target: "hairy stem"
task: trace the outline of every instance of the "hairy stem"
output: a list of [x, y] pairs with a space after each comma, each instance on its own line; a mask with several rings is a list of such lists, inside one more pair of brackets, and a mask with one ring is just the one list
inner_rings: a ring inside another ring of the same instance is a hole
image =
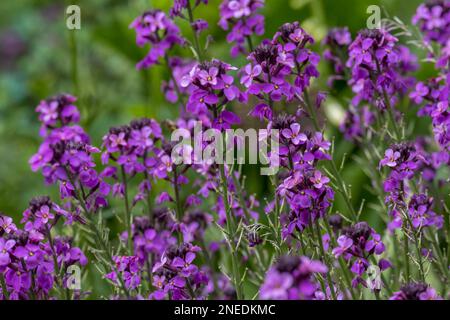
[[129, 253], [131, 256], [133, 253], [132, 230], [131, 229], [131, 212], [129, 204], [128, 193], [128, 188], [127, 177], [125, 171], [124, 166], [121, 166], [121, 170], [122, 182], [124, 186], [124, 196], [125, 214], [124, 218], [125, 220], [125, 224], [127, 232], [127, 245]]
[[193, 38], [195, 50], [197, 54], [199, 61], [203, 61], [203, 54], [200, 45], [200, 43], [197, 32], [196, 31], [193, 26], [194, 20], [193, 12], [191, 4], [191, 0], [187, 0], [187, 8], [189, 20], [193, 34]]

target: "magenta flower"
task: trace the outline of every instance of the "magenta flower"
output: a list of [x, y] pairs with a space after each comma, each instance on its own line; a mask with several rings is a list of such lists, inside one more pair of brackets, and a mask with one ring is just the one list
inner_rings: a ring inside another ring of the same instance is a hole
[[213, 86], [217, 85], [218, 81], [217, 76], [219, 71], [217, 67], [212, 67], [208, 70], [200, 70], [197, 75], [200, 82], [203, 86], [209, 85]]
[[306, 135], [304, 133], [300, 132], [301, 126], [300, 128], [300, 124], [296, 123], [292, 123], [294, 124], [291, 124], [289, 129], [283, 129], [282, 131], [282, 135], [286, 138], [291, 140], [294, 145], [297, 145], [305, 143], [308, 139]]
[[262, 70], [261, 66], [258, 64], [252, 67], [252, 65], [251, 64], [247, 64], [244, 68], [244, 70], [245, 74], [241, 77], [240, 83], [244, 85], [247, 89], [248, 88], [250, 87], [253, 81], [253, 79], [260, 75]]
[[424, 97], [428, 95], [429, 91], [428, 87], [422, 82], [420, 82], [416, 84], [415, 91], [411, 92], [409, 96], [414, 102], [418, 104], [422, 103]]
[[214, 119], [213, 126], [214, 128], [219, 130], [230, 129], [232, 125], [240, 123], [240, 119], [237, 115], [232, 112], [225, 110], [223, 111], [222, 111], [218, 117], [218, 118]]
[[391, 149], [387, 149], [385, 152], [385, 157], [380, 161], [380, 165], [383, 166], [395, 167], [397, 164], [397, 162], [396, 162], [400, 157], [400, 153], [396, 151], [395, 152]]
[[10, 234], [14, 233], [17, 231], [17, 227], [16, 226], [13, 222], [13, 220], [11, 217], [5, 216], [1, 216], [0, 214], [0, 230], [3, 230], [5, 233]]
[[191, 252], [188, 252], [184, 258], [180, 257], [175, 257], [171, 264], [173, 267], [182, 269], [181, 270], [181, 274], [186, 277], [197, 271], [197, 266], [193, 264], [192, 263], [196, 257], [195, 253]]
[[353, 240], [344, 235], [342, 235], [337, 239], [338, 247], [332, 250], [333, 256], [334, 254], [337, 258], [338, 257], [344, 254], [348, 249], [352, 247], [353, 243]]
[[366, 251], [371, 251], [373, 250], [378, 255], [384, 252], [385, 251], [385, 247], [383, 242], [381, 240], [381, 236], [378, 234], [373, 234], [371, 239], [366, 243], [365, 248]]
[[0, 238], [0, 267], [8, 266], [11, 261], [10, 257], [10, 253], [11, 249], [15, 246], [16, 242], [13, 240], [6, 240], [2, 238]]
[[326, 273], [328, 268], [319, 261], [310, 260], [308, 257], [286, 256], [282, 256], [268, 271], [264, 282], [260, 290], [260, 299], [287, 300], [310, 300], [314, 299], [314, 292], [319, 288], [314, 276], [317, 273]]
[[314, 183], [314, 187], [318, 189], [321, 189], [323, 185], [328, 183], [330, 180], [327, 176], [321, 175], [323, 174], [319, 171], [317, 169], [314, 173], [314, 176], [309, 179]]
[[39, 222], [45, 225], [49, 220], [53, 220], [55, 216], [54, 215], [54, 214], [50, 212], [50, 208], [46, 205], [45, 205], [41, 207], [35, 214], [38, 219]]
[[209, 91], [198, 90], [190, 96], [189, 100], [186, 106], [187, 111], [195, 114], [208, 109], [208, 106], [218, 103], [218, 97], [214, 94], [207, 92]]
[[272, 114], [273, 116], [272, 110], [269, 105], [268, 105], [264, 103], [259, 103], [261, 104], [258, 104], [251, 110], [249, 114], [260, 119], [262, 121], [263, 119], [272, 120]]

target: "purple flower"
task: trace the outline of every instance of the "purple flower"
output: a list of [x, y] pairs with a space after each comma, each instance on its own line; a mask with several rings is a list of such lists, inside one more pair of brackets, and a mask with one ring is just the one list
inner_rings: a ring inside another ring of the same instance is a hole
[[400, 157], [400, 153], [396, 151], [395, 152], [391, 149], [387, 149], [385, 152], [385, 156], [380, 162], [380, 166], [384, 166], [395, 167], [397, 164], [396, 159], [397, 161]]
[[261, 104], [258, 104], [251, 110], [249, 114], [260, 119], [262, 121], [263, 119], [272, 120], [272, 110], [269, 105], [268, 105], [264, 103], [259, 103]]
[[172, 20], [167, 17], [164, 12], [157, 10], [151, 10], [153, 11], [148, 11], [138, 17], [130, 24], [130, 28], [135, 29], [136, 35], [136, 41], [137, 45], [142, 46], [149, 43], [151, 46], [150, 50], [147, 56], [137, 64], [137, 69], [147, 68], [157, 63], [159, 59], [165, 55], [168, 50], [172, 48], [176, 44], [182, 45], [185, 41], [180, 34], [179, 28], [174, 24]]
[[11, 249], [15, 246], [16, 242], [13, 240], [6, 240], [2, 238], [0, 238], [0, 267], [8, 266], [11, 261], [10, 256]]
[[294, 123], [292, 124], [291, 124], [289, 129], [285, 129], [282, 131], [282, 135], [286, 138], [291, 140], [294, 145], [302, 144], [306, 142], [307, 141], [307, 137], [305, 134], [300, 132], [300, 126], [298, 123]]
[[331, 181], [330, 180], [328, 177], [321, 175], [323, 174], [319, 171], [317, 169], [314, 173], [314, 176], [309, 179], [314, 183], [314, 187], [318, 189], [320, 189], [322, 188], [324, 184], [326, 184]]
[[438, 1], [430, 1], [420, 5], [417, 9], [416, 13], [412, 19], [413, 24], [417, 25], [424, 34], [427, 42], [434, 41], [442, 45], [449, 39], [450, 33], [450, 21], [449, 17], [450, 11], [450, 3], [446, 0], [440, 0]]
[[252, 65], [251, 64], [247, 64], [243, 70], [244, 70], [245, 74], [241, 79], [240, 81], [245, 87], [249, 88], [251, 85], [253, 81], [253, 79], [261, 74], [262, 69], [260, 65], [256, 65], [252, 67]]
[[394, 293], [390, 300], [442, 300], [442, 298], [438, 296], [435, 290], [424, 283], [412, 283], [405, 285], [398, 291]]
[[381, 236], [378, 234], [373, 234], [371, 239], [368, 241], [367, 242], [365, 246], [365, 250], [369, 252], [373, 250], [377, 255], [378, 255], [384, 252], [385, 251], [385, 247], [382, 241], [381, 240]]
[[437, 214], [432, 210], [433, 204], [433, 198], [429, 198], [424, 194], [414, 194], [411, 199], [408, 205], [408, 213], [411, 219], [413, 227], [418, 229], [429, 226], [434, 226], [438, 229], [442, 228], [444, 221], [443, 216]]
[[179, 257], [175, 257], [171, 264], [173, 267], [182, 269], [181, 270], [181, 274], [184, 276], [188, 276], [197, 270], [197, 266], [193, 265], [192, 263], [196, 256], [194, 252], [188, 252], [184, 258]]
[[270, 272], [266, 274], [265, 284], [261, 289], [260, 298], [266, 300], [270, 299], [275, 300], [286, 300], [288, 297], [288, 291], [293, 283], [293, 278], [289, 273], [282, 274], [278, 272]]
[[235, 114], [229, 111], [225, 110], [223, 111], [222, 111], [218, 117], [218, 118], [214, 119], [213, 126], [215, 128], [219, 130], [228, 129], [230, 129], [232, 125], [240, 123], [240, 118]]
[[328, 270], [321, 262], [308, 259], [307, 257], [285, 256], [281, 256], [275, 265], [270, 268], [266, 275], [265, 280], [260, 290], [260, 299], [287, 300], [310, 300], [315, 297], [314, 293], [319, 288], [314, 278], [314, 273], [324, 273]]
[[333, 249], [332, 253], [337, 257], [338, 257], [345, 253], [353, 244], [353, 240], [344, 235], [342, 235], [337, 239], [338, 247], [334, 249]]
[[227, 37], [227, 41], [231, 43], [235, 43], [231, 50], [232, 57], [236, 57], [240, 53], [246, 54], [248, 52], [245, 47], [247, 39], [250, 39], [253, 34], [260, 35], [264, 34], [264, 17], [256, 12], [258, 9], [264, 6], [264, 0], [223, 0], [220, 6], [220, 15], [219, 26], [225, 30], [231, 30]]
[[207, 92], [209, 91], [198, 90], [193, 93], [190, 97], [186, 107], [186, 110], [190, 112], [195, 114], [208, 109], [208, 107], [215, 104], [219, 102], [217, 95]]
[[42, 100], [35, 110], [39, 113], [39, 119], [43, 125], [43, 129], [55, 127], [58, 124], [62, 126], [67, 125], [71, 123], [77, 123], [79, 120], [79, 113], [77, 109], [73, 104], [76, 100], [76, 98], [72, 96], [67, 94], [57, 96], [53, 97], [46, 100]]
[[208, 22], [202, 19], [198, 19], [192, 23], [192, 26], [196, 33], [199, 34], [203, 31], [207, 29], [208, 27]]
[[0, 230], [3, 230], [5, 233], [10, 234], [14, 233], [17, 231], [17, 227], [16, 226], [13, 222], [13, 220], [11, 217], [5, 216], [1, 216], [0, 214]]
[[410, 93], [410, 97], [415, 103], [419, 104], [423, 101], [423, 97], [427, 96], [429, 92], [429, 90], [427, 86], [422, 82], [420, 82], [416, 84], [415, 91], [414, 91]]
[[217, 81], [217, 76], [219, 71], [217, 67], [212, 67], [208, 70], [200, 70], [197, 75], [198, 78], [200, 82], [203, 86], [209, 85], [213, 86], [217, 85], [218, 79]]

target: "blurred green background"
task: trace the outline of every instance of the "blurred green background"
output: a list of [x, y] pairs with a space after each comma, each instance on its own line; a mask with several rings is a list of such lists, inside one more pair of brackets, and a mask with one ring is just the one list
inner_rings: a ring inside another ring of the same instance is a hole
[[[147, 53], [147, 48], [138, 48], [135, 44], [134, 30], [128, 30], [128, 25], [137, 15], [150, 8], [161, 8], [167, 12], [173, 1], [125, 0], [36, 1], [28, 0], [10, 1], [0, 1], [0, 177], [0, 210], [18, 220], [31, 197], [42, 194], [56, 195], [56, 188], [44, 186], [40, 173], [32, 173], [28, 165], [28, 159], [36, 151], [41, 140], [38, 135], [39, 125], [34, 109], [41, 99], [63, 92], [73, 93], [79, 97], [78, 105], [82, 114], [82, 124], [91, 136], [95, 145], [100, 145], [102, 136], [110, 126], [126, 123], [135, 117], [148, 116], [161, 120], [175, 118], [177, 107], [166, 102], [160, 90], [161, 81], [168, 78], [167, 70], [159, 66], [143, 71], [136, 71], [135, 64]], [[365, 26], [368, 15], [365, 11], [369, 5], [376, 4], [382, 6], [392, 16], [398, 16], [408, 24], [420, 0], [310, 0], [267, 0], [263, 12], [266, 18], [266, 37], [271, 37], [282, 23], [296, 20], [320, 42], [328, 27], [339, 26], [348, 26], [353, 34]], [[225, 34], [217, 25], [219, 17], [218, 7], [221, 1], [213, 0], [206, 6], [202, 5], [195, 15], [208, 21], [214, 40], [210, 47], [209, 57], [216, 57], [240, 67], [245, 63], [243, 58], [230, 60], [229, 47], [225, 41]], [[369, 183], [368, 179], [354, 161], [349, 160], [344, 171], [345, 180], [353, 186], [353, 201], [359, 204], [362, 198], [371, 198], [362, 186]], [[65, 9], [70, 3], [81, 6], [81, 30], [69, 31], [65, 23]], [[247, 188], [253, 192], [264, 192], [264, 187], [256, 170], [248, 168]], [[337, 156], [341, 157], [346, 152], [358, 152], [350, 143], [344, 141], [332, 126], [329, 134], [337, 133], [336, 142]], [[321, 69], [322, 75], [315, 86], [327, 91], [326, 80], [329, 67], [322, 62]], [[189, 49], [177, 49], [179, 55], [190, 56]], [[186, 25], [182, 22], [183, 32], [187, 37], [191, 35]], [[336, 208], [342, 207], [338, 198]]]

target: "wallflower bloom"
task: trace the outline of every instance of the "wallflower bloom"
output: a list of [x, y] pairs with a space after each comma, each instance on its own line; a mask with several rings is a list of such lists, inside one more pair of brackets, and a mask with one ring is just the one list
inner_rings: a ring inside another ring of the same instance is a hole
[[186, 106], [187, 111], [195, 115], [208, 114], [213, 117], [214, 125], [217, 129], [224, 129], [229, 128], [229, 124], [239, 123], [239, 117], [230, 111], [224, 110], [219, 114], [217, 114], [217, 108], [227, 103], [236, 99], [241, 99], [241, 94], [239, 90], [234, 84], [234, 78], [228, 73], [236, 68], [230, 65], [215, 59], [209, 62], [204, 62], [193, 67], [189, 74], [184, 77], [181, 82], [182, 87], [190, 87], [192, 91]]
[[[379, 255], [383, 254], [385, 250], [385, 246], [381, 239], [381, 236], [368, 226], [367, 222], [359, 222], [349, 227], [343, 228], [340, 235], [337, 240], [338, 247], [334, 248], [332, 251], [336, 258], [341, 256], [351, 265], [350, 270], [356, 275], [352, 282], [355, 287], [359, 283], [365, 283], [361, 276], [364, 274], [371, 264], [371, 255]], [[380, 259], [378, 264], [381, 270], [384, 270], [390, 266], [390, 263], [384, 259]]]
[[[317, 68], [316, 68], [321, 57], [307, 48], [307, 45], [314, 43], [314, 39], [301, 28], [298, 22], [283, 24], [275, 34], [272, 40], [266, 40], [252, 51], [248, 57], [251, 63], [245, 66], [242, 71], [241, 82], [247, 89], [247, 94], [253, 95], [266, 103], [267, 100], [272, 101], [279, 101], [283, 99], [289, 102], [295, 98], [298, 99], [309, 85], [311, 79], [319, 76]], [[250, 113], [261, 117], [261, 114], [254, 110]]]
[[306, 257], [284, 256], [279, 258], [275, 265], [270, 268], [266, 275], [265, 280], [260, 290], [260, 299], [283, 300], [312, 300], [315, 296], [314, 294], [318, 287], [318, 285], [313, 277], [315, 273], [324, 273], [328, 270], [321, 262], [312, 260]]
[[2, 238], [0, 238], [0, 267], [8, 266], [11, 261], [10, 257], [10, 253], [11, 249], [15, 246], [16, 242], [13, 240], [6, 240]]
[[450, 2], [447, 0], [438, 0], [436, 1], [428, 1], [418, 7], [415, 14], [412, 19], [412, 23], [418, 26], [425, 36], [425, 40], [429, 42], [434, 41], [442, 45], [450, 38]]
[[422, 283], [412, 283], [406, 285], [402, 287], [400, 291], [395, 292], [391, 298], [390, 296], [390, 300], [443, 300], [438, 295], [434, 289], [426, 284]]
[[219, 26], [225, 30], [231, 30], [227, 36], [227, 41], [234, 44], [231, 50], [231, 56], [235, 57], [240, 53], [246, 54], [245, 42], [254, 34], [261, 35], [264, 33], [264, 17], [256, 12], [264, 6], [264, 0], [223, 0], [220, 6], [220, 15]]
[[157, 63], [161, 57], [176, 44], [180, 45], [184, 44], [184, 40], [181, 35], [178, 27], [174, 24], [172, 20], [165, 15], [165, 13], [159, 10], [151, 10], [153, 11], [148, 11], [138, 17], [130, 24], [130, 28], [135, 29], [136, 35], [136, 45], [143, 46], [149, 43], [151, 47], [148, 55], [135, 66], [139, 69], [147, 68]]
[[41, 131], [41, 135], [45, 136], [46, 129], [50, 129], [55, 127], [58, 125], [63, 126], [67, 125], [71, 123], [75, 123], [79, 122], [80, 115], [77, 108], [73, 103], [76, 101], [76, 97], [66, 94], [53, 97], [46, 100], [42, 100], [35, 110], [39, 113], [39, 119], [42, 123]]
[[348, 47], [352, 41], [351, 35], [347, 27], [342, 28], [334, 28], [330, 30], [325, 38], [323, 39], [322, 44], [327, 48], [323, 54], [325, 60], [329, 61], [332, 66], [334, 70], [334, 74], [329, 78], [328, 83], [331, 87], [336, 80], [344, 80], [345, 70], [345, 61], [343, 60], [347, 58], [347, 53]]

